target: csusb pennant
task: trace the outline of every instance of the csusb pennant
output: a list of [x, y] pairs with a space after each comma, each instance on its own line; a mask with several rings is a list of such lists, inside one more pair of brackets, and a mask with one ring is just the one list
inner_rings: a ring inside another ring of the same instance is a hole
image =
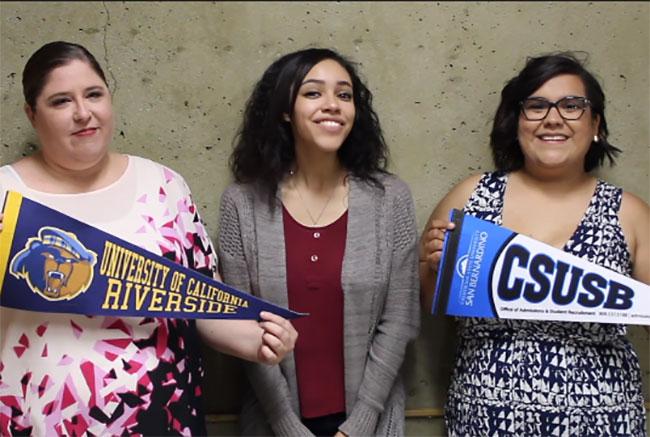
[[40, 228], [37, 237], [29, 238], [23, 249], [15, 255], [10, 264], [10, 273], [17, 278], [25, 280], [33, 292], [50, 301], [69, 300], [86, 291], [92, 282], [93, 276], [93, 269], [97, 259], [97, 255], [82, 245], [74, 234], [49, 226]]
[[650, 286], [611, 269], [492, 223], [463, 213], [454, 209], [449, 216], [456, 225], [456, 229], [446, 235], [437, 284], [436, 299], [431, 311], [443, 310], [450, 315], [468, 317], [495, 317], [507, 319], [522, 319], [650, 325]]
[[534, 241], [526, 241], [528, 248], [515, 242], [525, 239], [519, 234], [507, 247], [497, 261], [493, 276], [493, 286], [500, 300], [506, 302], [521, 299], [533, 304], [540, 303], [547, 299], [560, 306], [575, 303], [586, 308], [601, 308], [620, 310], [627, 310], [633, 306], [634, 289], [612, 278], [609, 279], [598, 273], [568, 262], [552, 258], [544, 252], [544, 246], [539, 251]]

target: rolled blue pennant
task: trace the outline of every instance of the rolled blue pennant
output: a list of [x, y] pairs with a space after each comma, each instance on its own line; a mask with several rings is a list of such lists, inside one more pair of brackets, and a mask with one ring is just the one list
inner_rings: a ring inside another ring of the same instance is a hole
[[456, 224], [455, 230], [446, 233], [436, 286], [435, 298], [431, 309], [432, 313], [445, 313], [452, 316], [613, 323], [650, 325], [650, 286], [526, 236], [469, 215], [464, 215], [458, 210], [451, 210], [450, 220]]
[[236, 289], [137, 246], [25, 197], [16, 192], [8, 191], [5, 202], [3, 228], [0, 234], [0, 305], [24, 310], [92, 315], [154, 317], [198, 319], [258, 319], [260, 311], [268, 311], [289, 319], [306, 315], [273, 304]]

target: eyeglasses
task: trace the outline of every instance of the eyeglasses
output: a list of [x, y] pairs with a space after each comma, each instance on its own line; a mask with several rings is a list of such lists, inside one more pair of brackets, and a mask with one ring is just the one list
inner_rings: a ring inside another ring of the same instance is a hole
[[552, 107], [555, 107], [560, 115], [565, 120], [577, 120], [582, 116], [586, 109], [591, 103], [586, 97], [567, 96], [555, 102], [551, 102], [546, 99], [539, 97], [534, 97], [528, 98], [520, 102], [521, 109], [525, 118], [530, 121], [539, 121], [546, 118]]

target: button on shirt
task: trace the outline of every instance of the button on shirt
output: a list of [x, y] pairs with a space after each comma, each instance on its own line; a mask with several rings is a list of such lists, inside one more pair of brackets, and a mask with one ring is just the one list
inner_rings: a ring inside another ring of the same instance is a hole
[[304, 226], [295, 220], [283, 206], [283, 215], [286, 257], [288, 300], [290, 308], [296, 311], [309, 313], [309, 316], [291, 321], [299, 334], [294, 351], [296, 367], [301, 415], [305, 418], [313, 418], [345, 411], [344, 361], [343, 356], [343, 292], [341, 282], [341, 275], [347, 229], [347, 211], [334, 222], [326, 226], [317, 228]]

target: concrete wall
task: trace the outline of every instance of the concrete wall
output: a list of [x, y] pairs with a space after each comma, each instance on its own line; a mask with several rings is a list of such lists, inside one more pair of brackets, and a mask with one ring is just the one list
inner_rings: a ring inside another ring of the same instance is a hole
[[[183, 2], [42, 2], [1, 2], [0, 6], [1, 164], [6, 164], [33, 150], [36, 138], [22, 111], [21, 73], [27, 57], [45, 42], [59, 39], [78, 42], [91, 49], [106, 70], [114, 95], [117, 125], [113, 147], [120, 151], [144, 156], [170, 165], [185, 176], [194, 193], [213, 238], [216, 231], [218, 198], [229, 180], [226, 163], [245, 100], [264, 69], [281, 54], [310, 46], [334, 47], [361, 64], [361, 72], [375, 96], [376, 107], [392, 152], [391, 169], [410, 184], [416, 202], [418, 223], [421, 229], [434, 205], [452, 185], [471, 173], [491, 169], [487, 136], [500, 91], [506, 80], [522, 67], [527, 56], [566, 48], [590, 53], [589, 67], [598, 75], [607, 96], [607, 114], [613, 143], [625, 150], [616, 167], [600, 171], [600, 175], [649, 201], [650, 4], [641, 2], [399, 2], [268, 2]], [[451, 320], [424, 316], [422, 334], [408, 354], [408, 409], [414, 417], [407, 422], [409, 435], [443, 433], [441, 422], [436, 417], [443, 405], [454, 349], [454, 328]], [[240, 399], [237, 380], [243, 375], [233, 360], [208, 352], [208, 410], [212, 413], [235, 413]], [[641, 359], [648, 396], [649, 343], [647, 331], [633, 327], [629, 332]], [[217, 434], [236, 432], [233, 423], [210, 426]], [[416, 417], [431, 414], [435, 418]]]

